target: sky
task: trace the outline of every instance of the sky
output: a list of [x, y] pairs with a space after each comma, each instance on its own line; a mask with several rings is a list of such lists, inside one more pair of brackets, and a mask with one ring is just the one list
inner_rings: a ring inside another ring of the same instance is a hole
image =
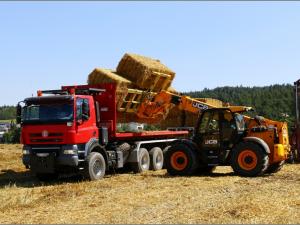
[[300, 78], [300, 2], [241, 2], [208, 1], [174, 2], [140, 2], [134, 1], [116, 2], [44, 2], [0, 2], [0, 105], [14, 105], [25, 98], [36, 94], [37, 89], [58, 89], [63, 85], [86, 84], [88, 74], [96, 67], [115, 69], [120, 59], [126, 52], [139, 54], [158, 59], [177, 73], [172, 86], [179, 91], [193, 91], [224, 86], [262, 86], [274, 84], [291, 84]]

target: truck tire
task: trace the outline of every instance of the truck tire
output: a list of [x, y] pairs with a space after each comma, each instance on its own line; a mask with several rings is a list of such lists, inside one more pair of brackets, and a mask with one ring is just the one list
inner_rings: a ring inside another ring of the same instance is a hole
[[171, 146], [168, 146], [164, 148], [163, 151], [164, 160], [163, 169], [166, 169], [166, 163], [165, 162], [166, 154], [168, 150]]
[[83, 174], [85, 178], [91, 180], [91, 181], [98, 180], [104, 177], [106, 168], [106, 165], [105, 160], [102, 154], [98, 152], [92, 152], [87, 156], [86, 163], [86, 164], [83, 171]]
[[241, 142], [232, 150], [231, 163], [231, 165], [235, 173], [241, 176], [253, 177], [256, 176], [262, 175], [266, 170], [268, 166], [269, 160], [268, 154], [264, 151], [264, 149], [257, 144], [252, 142]]
[[161, 170], [163, 167], [164, 161], [164, 157], [163, 152], [160, 147], [155, 147], [151, 149], [149, 153], [150, 157], [150, 169], [155, 170], [153, 171]]
[[266, 171], [265, 173], [275, 173], [281, 170], [284, 164], [284, 161], [281, 161], [270, 165], [269, 166]]
[[150, 157], [148, 152], [147, 149], [143, 148], [140, 148], [139, 153], [139, 161], [131, 164], [133, 172], [138, 173], [144, 172], [149, 170], [150, 164]]
[[58, 179], [59, 174], [57, 173], [36, 173], [36, 178], [37, 176], [38, 180], [43, 181], [52, 181]]
[[117, 151], [121, 151], [123, 154], [123, 158], [124, 164], [125, 164], [128, 158], [130, 152], [131, 146], [127, 143], [125, 142], [123, 143], [117, 147]]
[[196, 152], [188, 146], [184, 144], [180, 143], [177, 143], [170, 147], [166, 153], [166, 157], [165, 161], [167, 170], [170, 175], [191, 175], [195, 173], [199, 166], [199, 160], [198, 160]]

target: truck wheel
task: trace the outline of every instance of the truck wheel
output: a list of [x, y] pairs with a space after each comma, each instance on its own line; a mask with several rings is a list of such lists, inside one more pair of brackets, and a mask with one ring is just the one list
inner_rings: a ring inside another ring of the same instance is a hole
[[59, 174], [57, 173], [36, 173], [36, 177], [41, 181], [52, 181], [58, 179]]
[[123, 143], [117, 147], [117, 151], [119, 151], [123, 152], [123, 158], [124, 164], [125, 164], [128, 158], [130, 152], [131, 146], [127, 143], [125, 142]]
[[159, 147], [155, 147], [151, 149], [149, 153], [150, 157], [150, 168], [155, 171], [160, 170], [162, 169], [164, 161], [163, 151]]
[[174, 145], [170, 147], [166, 153], [166, 157], [165, 161], [167, 170], [170, 175], [190, 175], [194, 173], [198, 169], [199, 163], [196, 153], [191, 148], [186, 145], [185, 145], [181, 143]]
[[281, 170], [284, 164], [284, 161], [281, 161], [270, 165], [269, 166], [266, 171], [265, 173], [275, 173]]
[[139, 153], [139, 161], [135, 163], [131, 164], [132, 168], [135, 173], [140, 173], [146, 171], [148, 171], [150, 166], [150, 157], [148, 152], [147, 149], [143, 148], [140, 148]]
[[87, 157], [86, 161], [86, 165], [83, 172], [84, 172], [84, 177], [90, 180], [95, 181], [93, 180], [98, 180], [104, 177], [106, 168], [106, 163], [104, 158], [101, 153], [95, 152], [91, 152]]
[[235, 173], [239, 175], [244, 176], [252, 177], [262, 175], [266, 170], [268, 166], [269, 160], [269, 158], [267, 154], [260, 146], [254, 143], [250, 142], [242, 142], [239, 144], [232, 150], [231, 165]]
[[168, 146], [164, 148], [163, 151], [164, 161], [163, 165], [163, 169], [166, 169], [166, 161], [165, 163], [166, 154], [168, 150], [171, 146]]

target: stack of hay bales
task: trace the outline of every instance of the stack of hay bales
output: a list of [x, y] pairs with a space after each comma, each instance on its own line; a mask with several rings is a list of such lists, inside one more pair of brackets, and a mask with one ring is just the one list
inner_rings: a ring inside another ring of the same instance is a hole
[[106, 83], [115, 83], [117, 90], [116, 103], [118, 111], [118, 122], [122, 123], [125, 122], [132, 122], [159, 123], [163, 118], [151, 119], [144, 119], [138, 118], [136, 114], [137, 104], [136, 102], [142, 101], [145, 96], [154, 96], [154, 94], [163, 90], [167, 90], [173, 93], [178, 93], [175, 89], [170, 86], [175, 76], [175, 72], [174, 72], [158, 60], [135, 54], [126, 53], [121, 59], [117, 67], [116, 71], [110, 69], [96, 68], [88, 75], [87, 83], [91, 85]]
[[126, 53], [122, 58], [117, 67], [117, 73], [121, 75], [136, 84], [140, 89], [144, 90], [148, 90], [154, 92], [158, 92], [162, 90], [166, 90], [170, 87], [171, 83], [175, 76], [175, 72], [174, 72], [158, 60], [136, 54], [132, 54]]

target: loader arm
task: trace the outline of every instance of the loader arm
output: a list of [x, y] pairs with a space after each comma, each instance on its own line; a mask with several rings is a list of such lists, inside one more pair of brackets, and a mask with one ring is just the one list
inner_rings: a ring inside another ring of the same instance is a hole
[[[154, 96], [153, 100], [148, 99], [143, 101], [138, 108], [137, 113], [138, 117], [143, 118], [155, 119], [159, 117], [165, 119], [170, 109], [176, 106], [181, 110], [190, 112], [196, 114], [200, 113], [204, 110], [211, 108], [219, 108], [218, 106], [213, 104], [209, 104], [203, 101], [184, 95], [179, 95], [166, 91], [162, 91]], [[241, 106], [231, 106], [227, 105], [225, 108], [229, 109], [233, 112], [241, 113], [252, 109], [251, 107]]]

